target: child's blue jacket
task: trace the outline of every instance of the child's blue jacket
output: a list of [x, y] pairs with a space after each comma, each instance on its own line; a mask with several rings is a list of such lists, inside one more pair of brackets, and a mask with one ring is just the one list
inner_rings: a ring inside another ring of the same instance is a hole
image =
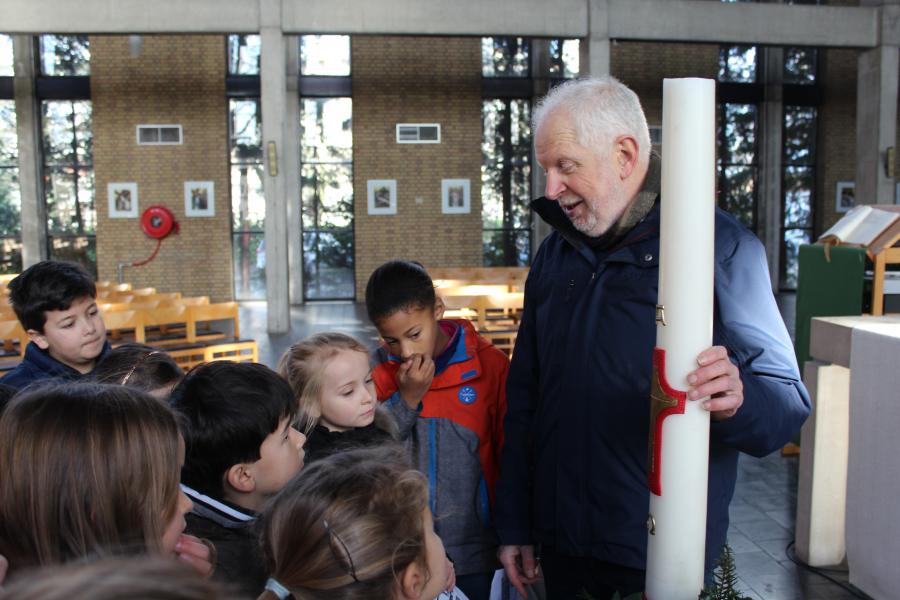
[[[21, 389], [36, 381], [51, 379], [70, 380], [80, 379], [84, 376], [76, 370], [56, 360], [47, 351], [41, 350], [34, 342], [29, 342], [22, 362], [0, 379], [0, 382], [16, 389]], [[98, 363], [109, 350], [109, 343], [107, 341], [97, 359]]]

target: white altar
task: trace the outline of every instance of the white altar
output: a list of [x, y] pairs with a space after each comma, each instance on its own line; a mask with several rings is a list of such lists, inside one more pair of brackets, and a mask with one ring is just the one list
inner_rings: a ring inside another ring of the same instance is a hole
[[900, 553], [900, 523], [895, 508], [900, 492], [900, 461], [894, 441], [900, 440], [900, 316], [879, 317], [814, 317], [811, 326], [810, 353], [813, 359], [805, 365], [804, 377], [813, 401], [813, 412], [802, 431], [798, 501], [795, 539], [798, 557], [813, 566], [827, 566], [841, 563], [846, 556], [851, 583], [876, 599], [895, 598], [900, 585], [900, 571], [895, 563]]

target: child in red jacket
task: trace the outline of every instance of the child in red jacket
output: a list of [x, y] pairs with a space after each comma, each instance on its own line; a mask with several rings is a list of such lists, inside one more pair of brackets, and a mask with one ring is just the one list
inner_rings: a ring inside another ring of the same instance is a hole
[[433, 281], [419, 263], [392, 260], [373, 271], [366, 288], [367, 312], [385, 343], [376, 353], [374, 378], [378, 399], [384, 402], [397, 419], [402, 441], [406, 442], [417, 465], [429, 480], [431, 512], [436, 515], [436, 528], [455, 567], [458, 587], [472, 600], [487, 599], [496, 564], [496, 541], [489, 522], [503, 436], [502, 425], [505, 409], [505, 384], [509, 366], [507, 357], [477, 333], [471, 323], [463, 319], [443, 319], [444, 305], [435, 295]]

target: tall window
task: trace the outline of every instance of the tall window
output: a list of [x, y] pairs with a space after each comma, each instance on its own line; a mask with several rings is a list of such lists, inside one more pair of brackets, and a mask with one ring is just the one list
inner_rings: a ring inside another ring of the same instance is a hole
[[531, 212], [529, 206], [531, 199], [530, 189], [531, 169], [530, 158], [531, 146], [530, 105], [527, 100], [515, 99], [492, 99], [483, 102], [482, 185], [484, 263], [487, 266], [524, 266], [529, 264], [531, 249]]
[[350, 36], [313, 35], [300, 37], [301, 115], [301, 199], [304, 298], [308, 300], [351, 299], [355, 298], [355, 270], [352, 109], [352, 98], [327, 96], [315, 97], [306, 95], [305, 77], [349, 77], [351, 70]]
[[[50, 258], [80, 262], [96, 277], [96, 221], [91, 122], [92, 109], [90, 100], [80, 98], [74, 93], [71, 99], [42, 100], [41, 105], [42, 128], [44, 199], [46, 207], [49, 254]], [[90, 71], [90, 54], [87, 36], [66, 36], [44, 35], [38, 38], [40, 61], [40, 77], [87, 77]]]
[[235, 297], [239, 299], [263, 299], [266, 295], [265, 265], [266, 261], [264, 235], [265, 203], [263, 188], [264, 169], [261, 145], [261, 119], [259, 101], [255, 99], [236, 100], [232, 98], [229, 102], [230, 171], [232, 211], [232, 234], [234, 269]]
[[718, 122], [718, 205], [733, 215], [751, 230], [756, 231], [758, 219], [757, 214], [757, 186], [758, 172], [757, 149], [758, 111], [755, 104], [725, 103], [719, 106]]
[[251, 81], [254, 85], [247, 96], [247, 85], [238, 86], [241, 92], [229, 100], [229, 155], [230, 169], [234, 295], [239, 300], [266, 298], [266, 258], [264, 234], [265, 202], [263, 183], [264, 169], [262, 151], [262, 130], [258, 83], [260, 63], [260, 35], [229, 35], [227, 39], [227, 62], [229, 79]]
[[[791, 105], [786, 102], [784, 108], [783, 128], [782, 231], [782, 255], [780, 279], [780, 287], [787, 289], [796, 289], [799, 268], [798, 261], [799, 245], [812, 243], [813, 210], [815, 193], [815, 170], [817, 111], [816, 106], [802, 105]], [[810, 48], [784, 48], [784, 78], [787, 94], [789, 85], [808, 86], [816, 84], [817, 51]]]
[[17, 139], [15, 105], [12, 92], [13, 63], [14, 59], [12, 37], [0, 34], [0, 113], [0, 273], [15, 273], [21, 271], [21, 200], [18, 179], [18, 162]]
[[[483, 248], [484, 264], [488, 266], [524, 266], [530, 263], [532, 239], [532, 215], [529, 205], [533, 197], [531, 186], [531, 98], [534, 93], [534, 78], [553, 81], [576, 77], [579, 71], [579, 41], [572, 39], [549, 39], [546, 44], [538, 44], [528, 38], [500, 37], [482, 37], [482, 68], [484, 101], [482, 107], [482, 186]], [[535, 56], [536, 48], [545, 52], [546, 56]]]
[[353, 216], [354, 212], [352, 148], [352, 100], [348, 98], [302, 98], [301, 105], [302, 143], [301, 150], [301, 201], [304, 279], [304, 297], [309, 300], [332, 299], [352, 299], [355, 293]]
[[48, 221], [48, 238], [51, 258], [79, 262], [96, 276], [96, 242], [95, 238], [96, 216], [94, 201], [94, 177], [92, 159], [91, 102], [85, 100], [42, 101], [44, 191]]
[[758, 134], [759, 130], [758, 97], [761, 93], [756, 85], [758, 68], [757, 48], [753, 46], [729, 46], [720, 48], [718, 79], [720, 83], [720, 100], [717, 117], [717, 175], [718, 205], [733, 215], [752, 231], [757, 232], [758, 222]]
[[16, 118], [14, 100], [0, 100], [0, 273], [16, 273], [22, 270], [21, 249], [21, 200], [18, 179]]

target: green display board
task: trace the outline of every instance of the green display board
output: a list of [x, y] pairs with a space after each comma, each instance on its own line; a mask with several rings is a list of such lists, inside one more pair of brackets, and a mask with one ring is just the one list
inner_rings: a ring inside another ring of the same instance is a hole
[[821, 316], [841, 316], [862, 314], [864, 280], [866, 261], [865, 249], [856, 247], [830, 247], [827, 259], [824, 245], [801, 245], [799, 249], [799, 268], [796, 309], [795, 350], [801, 373], [809, 356], [811, 318]]

